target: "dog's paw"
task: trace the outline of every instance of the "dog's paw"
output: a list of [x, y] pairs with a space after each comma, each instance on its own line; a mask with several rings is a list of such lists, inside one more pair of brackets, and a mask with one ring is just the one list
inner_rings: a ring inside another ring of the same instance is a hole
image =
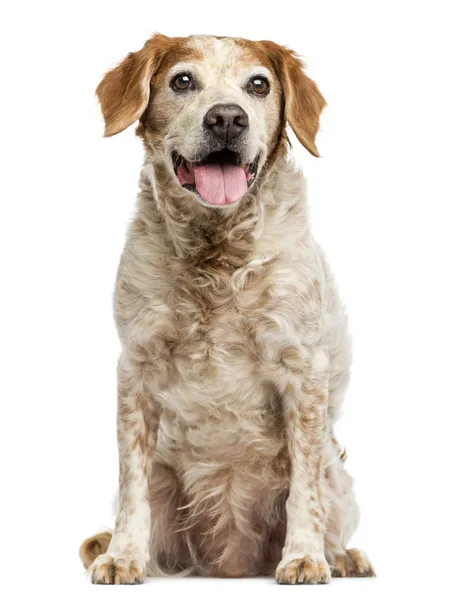
[[336, 558], [335, 564], [332, 568], [332, 573], [333, 577], [375, 577], [376, 575], [372, 566], [366, 555], [362, 551], [355, 549], [346, 550], [346, 553]]
[[276, 572], [276, 579], [279, 584], [322, 584], [329, 583], [331, 578], [329, 566], [325, 558], [317, 558], [310, 555], [307, 555], [301, 558], [296, 558], [288, 560], [284, 557], [278, 566]]
[[89, 569], [89, 573], [92, 583], [97, 584], [139, 584], [144, 582], [145, 576], [145, 564], [141, 564], [139, 560], [131, 560], [106, 554], [97, 557]]

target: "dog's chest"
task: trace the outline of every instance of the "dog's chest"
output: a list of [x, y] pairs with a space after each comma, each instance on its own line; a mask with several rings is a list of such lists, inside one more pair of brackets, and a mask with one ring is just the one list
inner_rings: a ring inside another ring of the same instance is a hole
[[211, 402], [226, 406], [226, 397], [248, 398], [250, 407], [257, 406], [262, 402], [260, 389], [264, 384], [267, 365], [281, 359], [276, 354], [276, 348], [285, 348], [299, 343], [299, 334], [304, 318], [304, 304], [298, 301], [295, 292], [295, 282], [282, 279], [277, 282], [277, 271], [268, 266], [256, 270], [233, 275], [229, 273], [220, 273], [217, 278], [201, 277], [195, 282], [186, 279], [184, 286], [178, 279], [169, 296], [173, 299], [164, 317], [155, 320], [156, 327], [148, 342], [154, 347], [155, 365], [162, 373], [160, 394], [170, 402], [168, 390], [179, 390], [182, 396], [205, 404], [209, 395]]
[[207, 269], [191, 270], [186, 266], [159, 271], [152, 277], [140, 280], [143, 286], [140, 296], [134, 305], [129, 295], [123, 303], [122, 319], [127, 318], [129, 335], [134, 339], [136, 348], [142, 348], [139, 359], [147, 365], [151, 392], [160, 398], [163, 405], [181, 415], [183, 406], [188, 406], [188, 414], [196, 414], [199, 406], [203, 410], [237, 411], [238, 406], [228, 406], [240, 403], [248, 409], [259, 410], [270, 400], [263, 388], [271, 385], [267, 374], [282, 368], [284, 351], [299, 359], [303, 333], [309, 340], [320, 322], [320, 301], [314, 295], [311, 276], [304, 260], [291, 262], [276, 258], [268, 261], [257, 258], [241, 269]]
[[261, 344], [258, 334], [264, 315], [260, 310], [261, 306], [268, 304], [264, 291], [235, 290], [228, 281], [223, 281], [217, 286], [195, 289], [189, 294], [182, 294], [174, 307], [173, 317], [176, 336], [171, 342], [173, 349], [170, 359], [176, 373], [185, 381], [194, 383], [211, 381], [212, 387], [218, 383], [223, 390], [238, 389], [244, 379], [253, 377], [261, 360]]

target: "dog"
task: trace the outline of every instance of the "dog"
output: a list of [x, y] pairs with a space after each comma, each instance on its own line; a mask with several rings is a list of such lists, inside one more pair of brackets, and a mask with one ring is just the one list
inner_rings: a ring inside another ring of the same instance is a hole
[[330, 270], [309, 229], [304, 179], [289, 157], [288, 123], [301, 144], [314, 156], [319, 156], [315, 140], [325, 100], [294, 52], [273, 42], [209, 36], [171, 38], [158, 34], [107, 74], [96, 89], [109, 137], [139, 121], [136, 131], [146, 147], [136, 214], [130, 226], [116, 281], [115, 318], [122, 349], [118, 365], [118, 439], [120, 470], [117, 516], [113, 533], [105, 532], [84, 541], [79, 554], [94, 584], [134, 584], [153, 574], [194, 574], [224, 578], [272, 574], [280, 584], [327, 584], [333, 576], [374, 576], [374, 570], [364, 552], [346, 547], [360, 517], [350, 478], [344, 467], [345, 453], [334, 436], [334, 425], [348, 384], [351, 355], [345, 315]]

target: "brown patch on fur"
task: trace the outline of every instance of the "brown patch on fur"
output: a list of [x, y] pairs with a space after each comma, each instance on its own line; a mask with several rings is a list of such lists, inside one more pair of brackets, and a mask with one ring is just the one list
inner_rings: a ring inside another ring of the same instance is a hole
[[279, 94], [280, 112], [280, 122], [279, 127], [272, 138], [272, 144], [269, 150], [266, 164], [267, 170], [274, 164], [278, 156], [286, 154], [289, 141], [286, 132], [285, 95], [284, 89], [281, 78], [271, 57], [264, 46], [264, 42], [257, 42], [248, 40], [241, 38], [235, 38], [236, 44], [240, 46], [244, 50], [247, 59], [253, 59], [271, 72], [275, 89], [277, 89]]
[[152, 103], [157, 91], [168, 85], [167, 78], [169, 70], [176, 64], [180, 62], [190, 62], [202, 57], [195, 48], [188, 46], [188, 38], [175, 38], [170, 38], [170, 42], [166, 52], [156, 69], [150, 81], [150, 95], [148, 105], [148, 109], [144, 111], [140, 119], [140, 122], [136, 130], [136, 134], [143, 139], [153, 143], [156, 139], [160, 139], [160, 132], [167, 126], [173, 115], [172, 107], [162, 107], [159, 109]]
[[335, 450], [339, 457], [340, 461], [344, 463], [347, 459], [347, 449], [342, 447], [339, 443], [332, 431], [331, 434], [331, 440], [333, 447], [334, 445]]
[[[161, 34], [157, 34], [148, 40], [140, 51], [131, 53], [115, 68], [107, 73], [97, 88], [96, 92], [98, 96], [105, 121], [105, 136], [109, 137], [123, 131], [142, 116], [148, 106], [150, 97], [151, 81], [156, 81], [157, 86], [164, 85], [162, 80], [169, 68], [184, 57], [188, 57], [189, 51], [186, 47], [187, 43], [186, 38], [170, 38]], [[138, 129], [138, 135], [143, 131], [141, 125]]]
[[[283, 106], [283, 124], [288, 121], [296, 136], [305, 148], [314, 156], [319, 157], [315, 141], [316, 135], [319, 129], [319, 118], [326, 103], [316, 84], [304, 73], [304, 64], [294, 51], [270, 41], [252, 42], [248, 40], [235, 40], [238, 44], [247, 49], [258, 58], [263, 65], [272, 70], [282, 90]], [[278, 139], [277, 147], [275, 151], [279, 152], [286, 142], [287, 138], [283, 127]]]
[[85, 540], [80, 547], [79, 554], [85, 568], [88, 569], [97, 557], [102, 554], [105, 554], [107, 550], [112, 537], [112, 532], [104, 532], [95, 535]]

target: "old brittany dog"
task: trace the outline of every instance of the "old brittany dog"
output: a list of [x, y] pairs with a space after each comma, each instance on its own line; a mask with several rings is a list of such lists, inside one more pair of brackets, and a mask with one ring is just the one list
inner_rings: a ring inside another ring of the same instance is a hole
[[345, 314], [326, 261], [310, 232], [304, 180], [288, 156], [287, 122], [307, 151], [318, 157], [315, 139], [325, 102], [315, 83], [304, 73], [302, 61], [291, 51], [272, 42], [205, 36], [174, 38], [156, 35], [103, 78], [97, 91], [105, 121], [105, 136], [115, 135], [136, 122], [145, 150], [136, 214], [130, 226], [116, 281], [115, 316], [122, 349], [118, 365], [118, 435], [120, 482], [117, 515], [113, 533], [101, 533], [85, 541], [79, 552], [94, 584], [127, 584], [144, 582], [145, 575], [183, 573], [234, 578], [273, 573], [281, 584], [328, 583], [332, 577], [375, 575], [371, 565], [363, 552], [346, 547], [360, 517], [349, 476], [344, 467], [345, 454], [336, 441], [333, 429], [349, 379], [350, 353]]

